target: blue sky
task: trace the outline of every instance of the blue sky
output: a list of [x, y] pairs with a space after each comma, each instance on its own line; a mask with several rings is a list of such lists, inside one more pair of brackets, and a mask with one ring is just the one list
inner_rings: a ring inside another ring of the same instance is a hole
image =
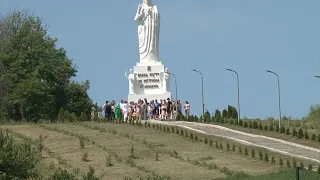
[[[200, 75], [190, 71], [191, 67], [202, 71], [204, 76], [204, 92], [206, 108], [211, 112], [216, 109], [222, 109], [230, 105], [237, 106], [236, 76], [224, 69], [229, 68], [236, 70], [239, 74], [240, 84], [241, 116], [252, 118], [278, 117], [277, 80], [275, 75], [264, 72], [266, 68], [278, 73], [280, 77], [282, 114], [286, 116], [301, 117], [306, 115], [311, 104], [319, 104], [320, 80], [312, 77], [320, 74], [320, 10], [320, 0], [270, 0], [266, 1], [246, 0], [204, 0], [200, 1], [182, 0], [154, 0], [153, 3], [157, 5], [161, 15], [160, 46], [160, 59], [178, 78], [178, 95], [181, 100], [188, 100], [191, 105], [193, 114], [201, 114], [201, 92]], [[123, 72], [129, 70], [139, 59], [138, 51], [137, 28], [133, 19], [140, 0], [115, 0], [75, 1], [56, 0], [52, 1], [34, 0], [0, 0], [0, 12], [6, 13], [14, 9], [28, 9], [36, 15], [42, 17], [44, 22], [50, 26], [48, 34], [59, 39], [58, 46], [64, 47], [68, 52], [68, 56], [73, 59], [79, 68], [79, 72], [76, 80], [90, 80], [91, 86], [89, 93], [93, 100], [101, 104], [108, 99], [118, 100], [127, 98], [128, 84]], [[174, 93], [174, 85], [172, 80], [170, 90]]]

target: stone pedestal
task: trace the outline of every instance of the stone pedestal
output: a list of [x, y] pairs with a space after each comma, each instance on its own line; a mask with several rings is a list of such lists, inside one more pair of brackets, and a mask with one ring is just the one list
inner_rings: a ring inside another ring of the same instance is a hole
[[[157, 99], [157, 100], [170, 98], [171, 99], [172, 99], [171, 94], [167, 89], [166, 85], [164, 81], [165, 75], [165, 69], [164, 65], [160, 62], [147, 62], [145, 63], [138, 63], [133, 67], [134, 79], [133, 88], [134, 86], [134, 93], [132, 94], [128, 94], [128, 102], [132, 101], [136, 102], [140, 99], [144, 99], [145, 97], [149, 101]], [[169, 84], [169, 81], [165, 82]]]

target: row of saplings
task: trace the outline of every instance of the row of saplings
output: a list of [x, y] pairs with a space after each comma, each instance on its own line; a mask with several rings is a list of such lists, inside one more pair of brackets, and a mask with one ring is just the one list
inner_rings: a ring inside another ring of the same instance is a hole
[[[190, 138], [192, 141], [197, 142], [202, 142], [218, 149], [223, 150], [237, 152], [246, 156], [249, 156], [249, 151], [247, 147], [242, 148], [240, 144], [237, 149], [236, 151], [236, 145], [232, 143], [232, 147], [228, 142], [223, 146], [222, 142], [217, 140], [215, 142], [210, 138], [204, 137], [204, 139], [200, 139], [196, 133], [191, 133], [186, 130], [172, 126], [163, 125], [159, 124], [151, 123], [147, 121], [144, 122], [144, 124], [140, 121], [134, 121], [128, 120], [130, 121], [124, 122], [131, 125], [135, 125], [139, 127], [151, 128], [159, 130], [164, 132], [173, 133]], [[259, 160], [267, 162], [271, 162], [273, 164], [277, 163], [273, 155], [270, 160], [267, 151], [263, 153], [260, 149], [258, 153]], [[288, 168], [294, 167], [293, 168], [297, 167], [297, 162], [295, 158], [294, 157], [291, 163], [289, 159], [287, 159], [286, 164]], [[250, 156], [254, 159], [257, 157], [255, 149], [251, 149]], [[281, 157], [278, 162], [281, 167], [285, 165], [283, 159]], [[303, 162], [301, 161], [299, 165], [300, 169], [305, 169]], [[115, 120], [111, 121], [113, 123], [119, 123], [119, 124], [123, 123], [123, 121]], [[309, 164], [307, 168], [309, 170], [313, 170], [312, 164]], [[317, 171], [320, 175], [320, 166], [318, 166]], [[299, 132], [301, 132], [300, 129]]]
[[[285, 128], [284, 126], [281, 126], [280, 130], [278, 124], [275, 129], [273, 125], [274, 124], [264, 125], [263, 127], [262, 123], [259, 123], [256, 121], [242, 122], [242, 120], [239, 121], [239, 126], [242, 126], [246, 128], [257, 129], [267, 131], [275, 132], [279, 132], [282, 134], [291, 135], [298, 138], [299, 139], [305, 139], [309, 140], [316, 141], [320, 142], [320, 134], [317, 135], [314, 133], [311, 134], [311, 137], [306, 129], [304, 130], [301, 128], [298, 129], [298, 132], [294, 127], [291, 132], [289, 127]], [[231, 119], [230, 123], [232, 121]]]
[[[38, 164], [42, 158], [43, 144], [44, 136], [40, 135], [38, 140], [34, 141], [24, 135], [12, 132], [11, 130], [5, 129], [7, 130], [0, 129], [0, 179], [36, 179], [41, 180], [45, 177], [42, 177], [41, 172], [37, 168]], [[49, 175], [48, 179], [53, 180], [73, 180], [77, 179], [75, 175], [61, 168], [57, 168], [51, 175]], [[91, 167], [89, 167], [89, 170], [86, 174], [82, 176], [81, 180], [98, 180], [99, 178], [95, 176], [95, 170]], [[24, 142], [18, 141], [13, 135], [25, 140]]]

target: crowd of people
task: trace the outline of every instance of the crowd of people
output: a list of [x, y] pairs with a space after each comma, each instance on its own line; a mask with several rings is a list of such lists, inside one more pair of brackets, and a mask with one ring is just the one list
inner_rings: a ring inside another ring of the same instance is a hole
[[[169, 97], [166, 99], [162, 99], [158, 101], [157, 99], [149, 101], [146, 99], [139, 99], [138, 102], [128, 102], [125, 100], [121, 100], [119, 104], [114, 101], [106, 101], [103, 106], [103, 110], [105, 113], [105, 120], [120, 119], [125, 121], [128, 120], [148, 120], [152, 119], [161, 120], [168, 120], [177, 118], [178, 114], [182, 114], [182, 105], [180, 100], [176, 101], [171, 101]], [[185, 116], [189, 117], [190, 113], [190, 104], [185, 100], [184, 107]]]

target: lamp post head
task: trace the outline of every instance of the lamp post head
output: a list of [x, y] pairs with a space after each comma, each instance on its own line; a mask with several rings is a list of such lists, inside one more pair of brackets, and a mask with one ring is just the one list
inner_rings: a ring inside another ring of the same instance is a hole
[[265, 70], [266, 72], [273, 73], [273, 72], [269, 70]]
[[320, 76], [315, 76], [313, 77], [320, 78]]
[[230, 69], [225, 69], [228, 71], [233, 71]]
[[192, 69], [190, 70], [195, 71], [196, 71], [198, 70]]

